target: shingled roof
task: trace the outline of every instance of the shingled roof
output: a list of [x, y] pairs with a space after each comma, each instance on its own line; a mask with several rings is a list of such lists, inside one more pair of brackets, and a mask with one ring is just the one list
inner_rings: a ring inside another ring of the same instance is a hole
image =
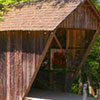
[[21, 3], [17, 5], [9, 12], [8, 13], [3, 19], [1, 23], [0, 21], [0, 31], [21, 30], [34, 30], [34, 31], [36, 30], [41, 31], [39, 30], [51, 31], [55, 29], [65, 18], [81, 4], [84, 0], [40, 0], [42, 1], [33, 2]]

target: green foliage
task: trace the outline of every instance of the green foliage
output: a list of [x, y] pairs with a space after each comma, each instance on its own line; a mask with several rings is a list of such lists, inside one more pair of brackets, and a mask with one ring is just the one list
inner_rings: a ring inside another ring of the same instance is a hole
[[78, 89], [79, 85], [77, 83], [73, 83], [72, 86], [72, 91], [74, 94], [78, 94]]
[[100, 12], [100, 4], [98, 0], [92, 0], [92, 1], [95, 5]]
[[87, 60], [89, 67], [90, 73], [92, 77], [93, 81], [93, 85], [95, 89], [97, 88], [98, 78], [98, 63], [99, 65], [98, 61], [100, 57], [100, 35], [99, 35], [91, 51], [90, 52], [89, 56], [88, 56]]
[[23, 1], [29, 1], [27, 0], [0, 0], [0, 3], [6, 5], [14, 3], [17, 3]]

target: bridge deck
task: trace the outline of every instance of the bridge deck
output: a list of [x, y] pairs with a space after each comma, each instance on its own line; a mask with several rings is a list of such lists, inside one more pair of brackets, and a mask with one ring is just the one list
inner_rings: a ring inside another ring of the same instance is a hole
[[[32, 90], [29, 94], [25, 99], [26, 100], [82, 100], [82, 96], [77, 95], [69, 93], [60, 92], [56, 92], [44, 90]], [[91, 98], [93, 97], [88, 97], [88, 99], [86, 100], [97, 100], [93, 98]]]

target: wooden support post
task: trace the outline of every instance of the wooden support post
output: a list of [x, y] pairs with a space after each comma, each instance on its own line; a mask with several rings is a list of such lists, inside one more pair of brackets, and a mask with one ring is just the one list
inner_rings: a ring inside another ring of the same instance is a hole
[[[70, 67], [69, 66], [69, 55], [70, 53], [69, 50], [70, 52], [69, 48], [70, 42], [69, 44], [70, 40], [70, 30], [67, 30], [66, 37], [66, 68]], [[66, 75], [69, 75], [67, 73], [66, 73]], [[67, 77], [69, 76], [67, 76], [65, 76]]]
[[68, 50], [69, 46], [69, 36], [70, 38], [69, 33], [70, 33], [68, 29], [67, 31], [66, 36], [66, 50]]
[[8, 31], [8, 36], [7, 49], [7, 100], [10, 100], [11, 95], [10, 94], [10, 87], [11, 89], [10, 80], [10, 72], [11, 74], [10, 69], [10, 44], [11, 46], [10, 41], [10, 33]]
[[26, 88], [25, 94], [23, 98], [23, 100], [24, 100], [25, 96], [29, 93], [31, 87], [35, 79], [41, 65], [46, 54], [48, 50], [53, 39], [55, 34], [55, 32], [54, 32], [52, 33], [51, 33], [49, 37], [45, 47], [41, 56], [40, 57], [39, 62], [34, 73], [32, 78], [27, 89]]
[[79, 66], [78, 67], [77, 72], [76, 70], [75, 74], [72, 79], [71, 84], [73, 83], [73, 82], [76, 78], [78, 74], [82, 67], [82, 66], [84, 63], [89, 53], [89, 52], [93, 45], [98, 36], [100, 32], [100, 30], [97, 30], [93, 37], [93, 38], [85, 54]]
[[61, 50], [63, 50], [62, 46], [60, 42], [54, 33], [54, 37], [57, 43]]

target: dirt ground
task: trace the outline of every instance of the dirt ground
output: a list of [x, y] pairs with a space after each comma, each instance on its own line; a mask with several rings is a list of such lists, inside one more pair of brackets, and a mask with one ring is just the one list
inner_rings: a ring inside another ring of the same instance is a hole
[[[83, 100], [83, 97], [81, 96], [69, 93], [60, 92], [54, 91], [40, 90], [32, 90], [28, 95], [25, 100]], [[91, 97], [88, 97], [87, 100], [97, 100]]]

